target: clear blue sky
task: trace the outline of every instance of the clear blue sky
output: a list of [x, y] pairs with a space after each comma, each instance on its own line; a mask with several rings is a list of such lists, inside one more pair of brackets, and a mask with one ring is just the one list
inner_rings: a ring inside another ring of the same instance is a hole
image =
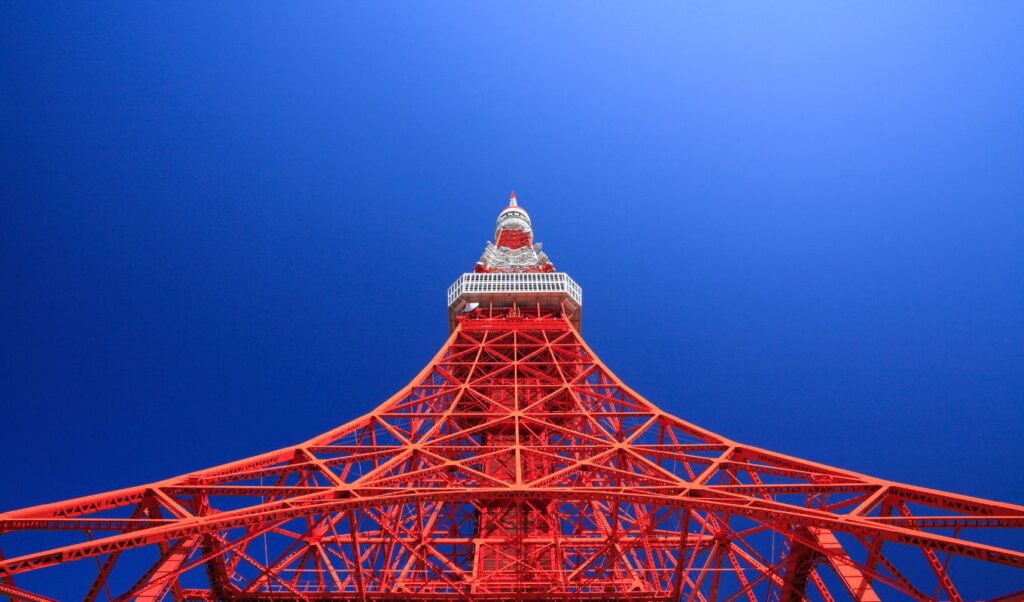
[[409, 4], [405, 5], [141, 3], [52, 5], [28, 1], [0, 6], [0, 397], [4, 426], [0, 507], [7, 509], [160, 479], [304, 440], [372, 408], [414, 375], [446, 338], [445, 287], [479, 257], [509, 190], [515, 188], [551, 258], [585, 287], [584, 336], [615, 372], [664, 409], [738, 440], [891, 479], [1021, 503], [1024, 494], [1024, 139], [1024, 3], [737, 4]]

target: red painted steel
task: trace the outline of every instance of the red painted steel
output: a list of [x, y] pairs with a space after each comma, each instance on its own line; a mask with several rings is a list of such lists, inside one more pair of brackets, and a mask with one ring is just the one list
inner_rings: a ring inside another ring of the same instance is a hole
[[977, 594], [958, 590], [957, 576], [987, 574], [1007, 600], [1020, 598], [1024, 552], [995, 545], [989, 537], [1024, 528], [1024, 507], [900, 484], [744, 445], [669, 415], [625, 385], [598, 359], [560, 308], [491, 307], [461, 315], [450, 337], [417, 377], [373, 412], [298, 445], [148, 485], [0, 514], [0, 592], [17, 600], [43, 600], [48, 580], [31, 579], [77, 561], [96, 565], [81, 591], [84, 599], [189, 600], [786, 600], [977, 599]]

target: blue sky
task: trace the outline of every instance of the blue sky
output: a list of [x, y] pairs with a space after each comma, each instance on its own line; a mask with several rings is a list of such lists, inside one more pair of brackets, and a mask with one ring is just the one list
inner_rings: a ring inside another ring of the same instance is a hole
[[474, 4], [109, 4], [7, 3], [0, 10], [0, 399], [4, 419], [3, 509], [156, 480], [305, 440], [372, 408], [413, 377], [446, 337], [445, 287], [477, 260], [510, 189], [515, 188], [552, 260], [585, 287], [584, 335], [613, 371], [665, 410], [741, 441], [895, 480], [1017, 502], [1023, 502], [1024, 352], [1024, 6], [1019, 3], [877, 3], [869, 4]]

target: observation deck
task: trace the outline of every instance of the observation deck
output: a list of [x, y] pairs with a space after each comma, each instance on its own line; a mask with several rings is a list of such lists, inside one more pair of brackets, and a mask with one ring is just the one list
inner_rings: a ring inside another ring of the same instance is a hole
[[535, 309], [555, 310], [569, 315], [574, 326], [578, 330], [580, 326], [582, 299], [582, 288], [565, 272], [500, 272], [496, 273], [464, 273], [448, 289], [449, 328], [453, 331], [458, 315], [478, 309], [485, 311], [508, 308], [515, 305], [526, 314]]

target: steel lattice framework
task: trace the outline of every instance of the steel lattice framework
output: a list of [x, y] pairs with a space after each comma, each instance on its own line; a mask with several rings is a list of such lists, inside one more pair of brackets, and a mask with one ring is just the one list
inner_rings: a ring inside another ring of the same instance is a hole
[[1003, 601], [1022, 598], [1024, 553], [992, 544], [990, 535], [1024, 528], [1024, 507], [894, 483], [741, 444], [669, 415], [625, 385], [593, 353], [575, 327], [580, 309], [573, 296], [555, 297], [495, 290], [455, 297], [451, 336], [419, 375], [375, 411], [299, 445], [157, 483], [1, 514], [0, 542], [8, 556], [0, 559], [0, 592], [18, 600], [49, 600], [21, 583], [59, 564], [94, 564], [81, 589], [83, 600], [702, 600], [973, 600], [980, 594], [958, 590], [956, 576], [986, 574]]

